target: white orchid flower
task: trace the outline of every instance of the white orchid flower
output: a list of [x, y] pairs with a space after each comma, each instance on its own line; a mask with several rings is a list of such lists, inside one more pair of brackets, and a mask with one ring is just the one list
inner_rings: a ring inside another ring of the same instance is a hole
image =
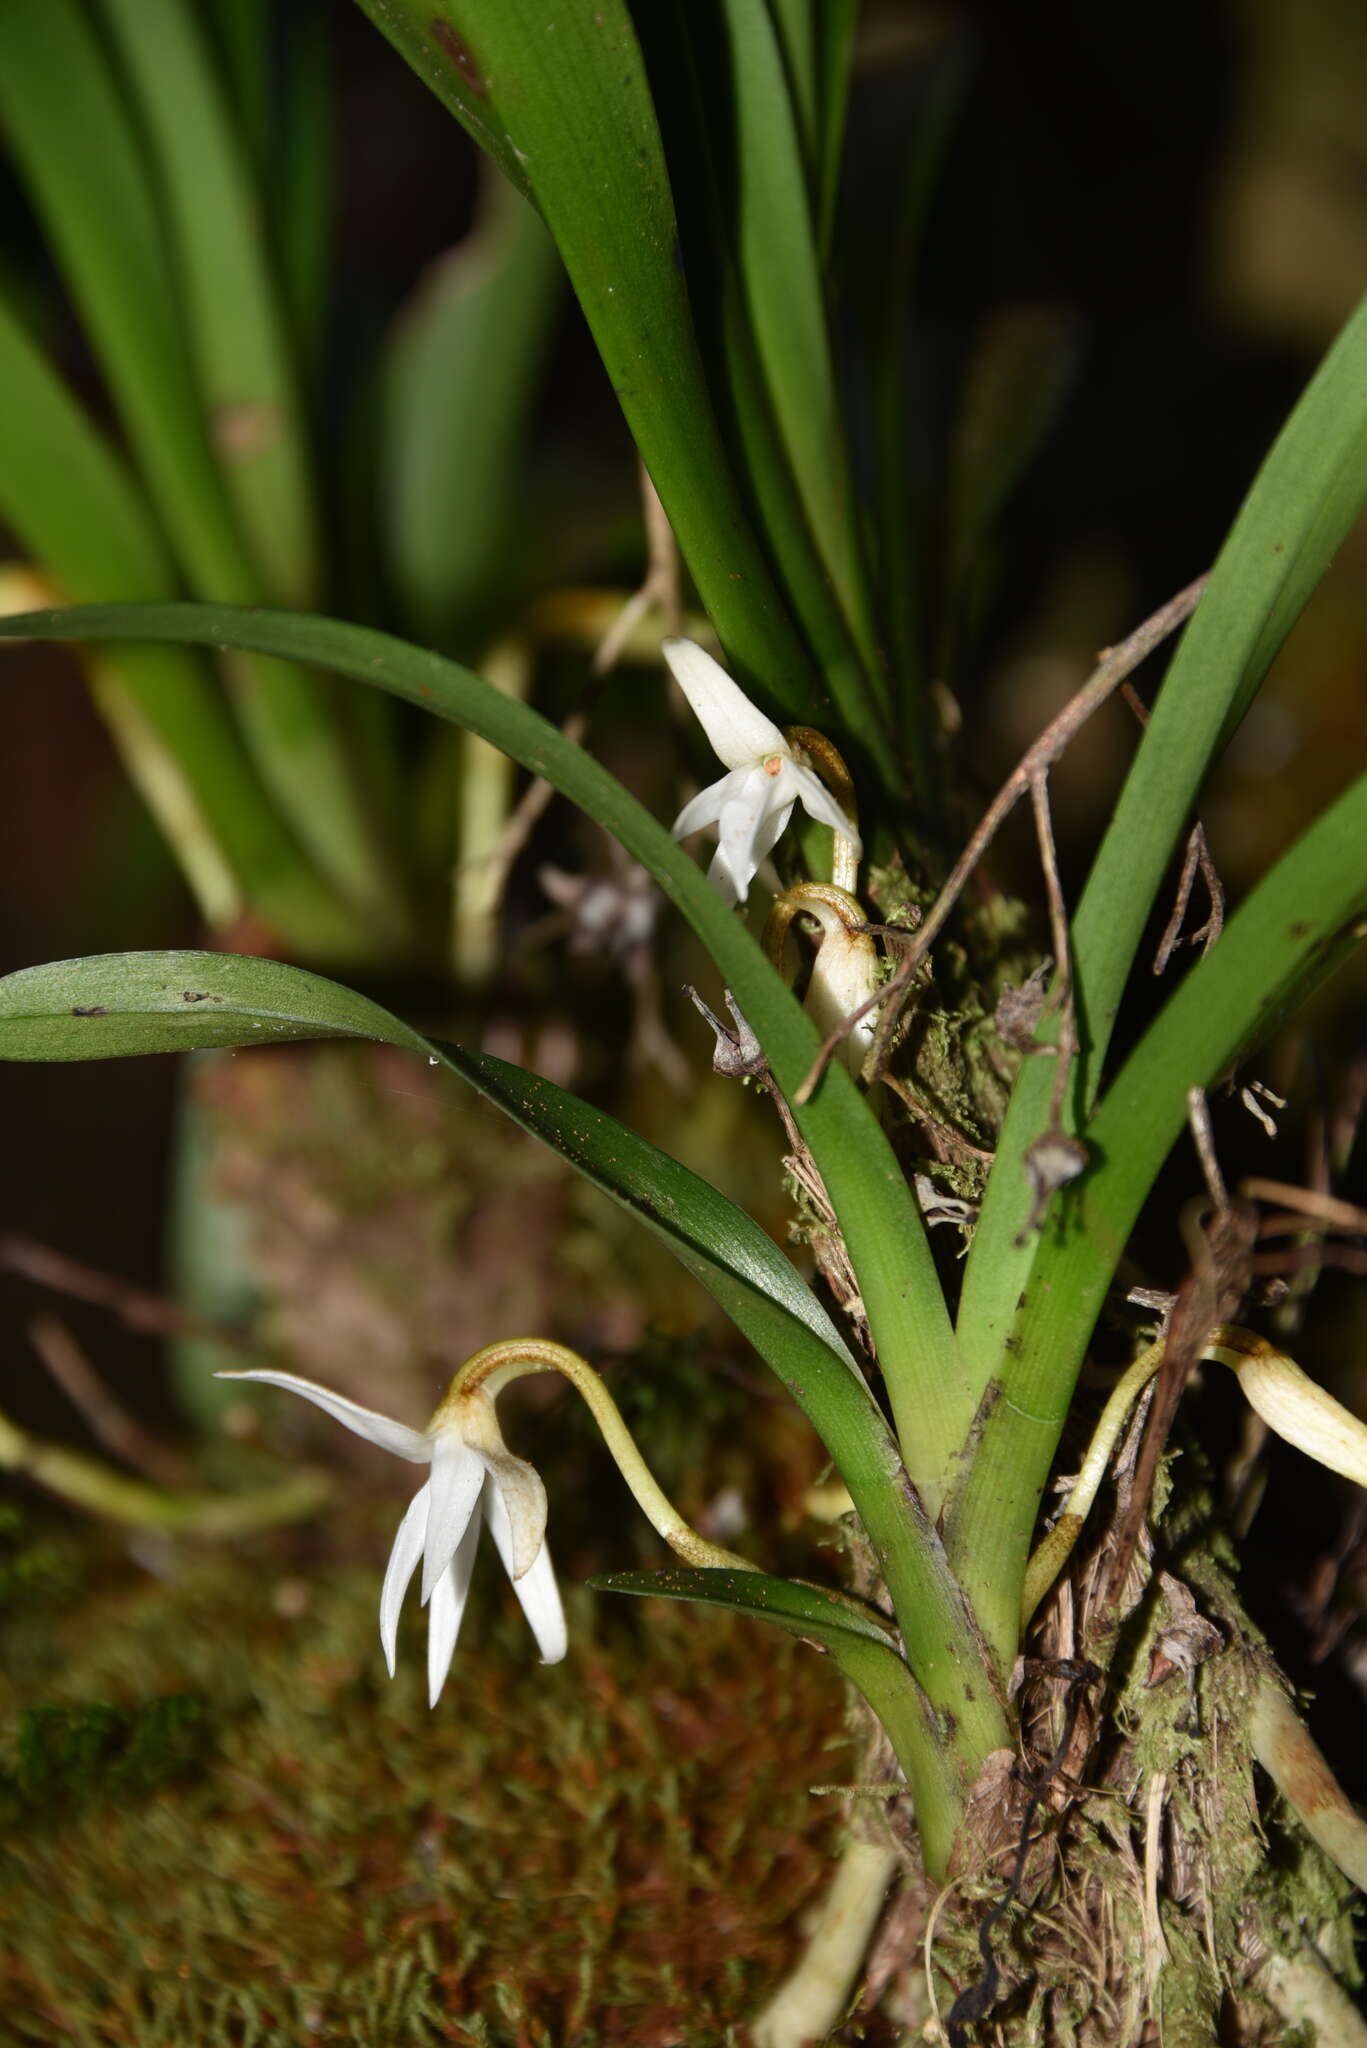
[[708, 878], [731, 903], [744, 903], [755, 874], [785, 829], [798, 801], [811, 818], [846, 836], [859, 851], [858, 831], [813, 770], [788, 741], [781, 729], [756, 708], [714, 659], [690, 639], [665, 639], [663, 656], [728, 774], [693, 797], [672, 826], [676, 840], [711, 824], [718, 828], [719, 842]]
[[477, 1387], [444, 1400], [424, 1430], [418, 1430], [363, 1407], [318, 1384], [282, 1371], [258, 1369], [220, 1373], [217, 1377], [273, 1384], [305, 1398], [356, 1434], [410, 1462], [431, 1465], [431, 1477], [417, 1493], [399, 1525], [380, 1596], [380, 1635], [389, 1672], [393, 1678], [399, 1615], [410, 1580], [422, 1558], [422, 1604], [429, 1605], [428, 1644], [429, 1704], [435, 1706], [448, 1673], [465, 1608], [481, 1521], [484, 1517], [546, 1664], [562, 1660], [568, 1643], [557, 1581], [544, 1538], [547, 1510], [545, 1487], [533, 1467], [508, 1453], [498, 1428], [492, 1396]]

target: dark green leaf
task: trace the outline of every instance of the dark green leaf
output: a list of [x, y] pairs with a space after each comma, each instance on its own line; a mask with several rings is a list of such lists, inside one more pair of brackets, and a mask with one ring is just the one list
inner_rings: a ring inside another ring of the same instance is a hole
[[700, 1177], [608, 1116], [549, 1082], [489, 1055], [428, 1039], [362, 995], [283, 963], [222, 953], [178, 951], [89, 957], [20, 970], [0, 980], [0, 1058], [53, 1061], [93, 1059], [327, 1037], [358, 1037], [386, 1041], [448, 1066], [652, 1229], [721, 1303], [784, 1379], [819, 1427], [848, 1435], [825, 1411], [857, 1386], [860, 1406], [877, 1416], [857, 1367], [825, 1312], [780, 1251], [748, 1215]]
[[[322, 959], [356, 959], [370, 950], [362, 928], [322, 884], [280, 821], [248, 757], [218, 684], [180, 647], [126, 645], [94, 652], [87, 665], [95, 701], [119, 745], [131, 777], [156, 817], [210, 924], [228, 924], [248, 905], [298, 951]], [[174, 583], [174, 575], [152, 515], [122, 463], [17, 324], [0, 306], [0, 517], [62, 592], [73, 599], [151, 597]]]
[[[186, 334], [184, 293], [168, 241], [161, 201], [136, 124], [91, 20], [69, 0], [48, 0], [43, 6], [0, 7], [0, 121], [44, 222], [173, 551], [190, 584], [202, 595], [226, 602], [254, 602], [265, 592], [237, 523], [217, 457]], [[228, 668], [243, 734], [279, 810], [345, 899], [368, 916], [381, 951], [401, 937], [406, 919], [384, 846], [361, 799], [325, 683], [286, 663], [238, 662]]]
[[[877, 673], [877, 655], [858, 540], [858, 524], [828, 338], [818, 255], [794, 111], [773, 24], [765, 8], [747, 0], [721, 0], [729, 37], [736, 130], [736, 208], [738, 257], [750, 318], [772, 405], [810, 527], [870, 677]], [[860, 737], [870, 738], [867, 717]]]
[[222, 88], [193, 14], [181, 0], [98, 0], [128, 74], [151, 148], [151, 161], [170, 230], [170, 248], [200, 393], [214, 423], [216, 452], [252, 555], [259, 593], [278, 603], [302, 606], [317, 598], [318, 545], [305, 446], [282, 314], [245, 152], [234, 131]]
[[696, 1601], [756, 1615], [833, 1651], [845, 1649], [847, 1642], [888, 1652], [902, 1662], [893, 1633], [868, 1608], [814, 1586], [754, 1572], [670, 1566], [659, 1570], [598, 1574], [590, 1582], [596, 1589], [640, 1596]]
[[623, 0], [599, 0], [591, 7], [552, 6], [541, 0], [361, 0], [366, 12], [515, 183], [535, 200], [560, 252], [641, 455], [664, 504], [697, 588], [736, 669], [778, 711], [794, 719], [812, 716], [810, 666], [744, 512], [710, 403], [693, 330], [668, 173], [635, 32]]
[[506, 591], [510, 516], [517, 502], [531, 399], [544, 362], [561, 265], [536, 212], [492, 171], [481, 212], [469, 237], [430, 271], [398, 318], [384, 370], [384, 430], [382, 441], [385, 535], [395, 580], [413, 628], [430, 638], [447, 642], [456, 626], [488, 617], [490, 592]]

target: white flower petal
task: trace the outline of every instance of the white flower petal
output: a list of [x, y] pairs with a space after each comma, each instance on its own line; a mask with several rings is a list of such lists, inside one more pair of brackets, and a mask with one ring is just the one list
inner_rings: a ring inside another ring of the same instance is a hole
[[707, 879], [728, 904], [735, 905], [743, 900], [733, 880], [725, 852], [719, 844], [714, 853], [707, 872]]
[[787, 794], [800, 800], [808, 815], [818, 822], [828, 825], [854, 842], [856, 856], [863, 853], [858, 831], [814, 771], [794, 763], [791, 768], [785, 767], [782, 776]]
[[[504, 1554], [510, 1577], [516, 1582], [529, 1571], [544, 1543], [548, 1509], [545, 1486], [534, 1467], [506, 1452], [499, 1454], [481, 1451], [488, 1478], [485, 1505], [489, 1507], [489, 1494], [498, 1500], [501, 1511], [496, 1526], [507, 1531], [510, 1549]], [[490, 1512], [491, 1528], [495, 1526], [494, 1515]]]
[[437, 1435], [433, 1458], [421, 1598], [426, 1605], [476, 1515], [485, 1477], [484, 1466], [479, 1454], [469, 1448], [455, 1431]]
[[536, 1640], [544, 1664], [552, 1664], [563, 1660], [567, 1650], [567, 1629], [556, 1577], [548, 1548], [543, 1544], [528, 1573], [513, 1582], [515, 1591]]
[[266, 1369], [219, 1372], [214, 1376], [225, 1379], [251, 1381], [274, 1385], [297, 1394], [317, 1406], [354, 1433], [411, 1462], [428, 1463], [433, 1455], [432, 1442], [426, 1434], [361, 1406], [326, 1388], [292, 1374]]
[[400, 1524], [391, 1550], [380, 1597], [379, 1621], [381, 1641], [390, 1678], [395, 1674], [397, 1627], [404, 1598], [422, 1550], [426, 1534], [430, 1486], [430, 1482], [424, 1484], [410, 1504]]
[[770, 808], [757, 827], [751, 849], [756, 871], [764, 864], [788, 825], [792, 812], [792, 801], [787, 801]]
[[513, 1570], [513, 1539], [502, 1491], [491, 1479], [486, 1489], [485, 1500], [489, 1528], [539, 1648], [543, 1663], [561, 1662], [567, 1650], [567, 1632], [558, 1586], [547, 1546], [543, 1541], [529, 1567], [518, 1576]]
[[429, 1708], [435, 1707], [448, 1674], [467, 1600], [479, 1534], [480, 1516], [475, 1513], [449, 1565], [436, 1582], [429, 1607], [428, 1651]]
[[686, 639], [666, 639], [663, 644], [664, 657], [719, 759], [731, 770], [749, 765], [775, 753], [788, 758], [790, 750], [781, 730], [751, 703], [733, 679], [698, 644]]
[[744, 902], [757, 869], [783, 831], [791, 814], [792, 802], [784, 803], [778, 779], [757, 768], [747, 777], [742, 791], [724, 805], [719, 822], [719, 873], [728, 878], [737, 902]]
[[698, 830], [717, 824], [724, 805], [743, 788], [752, 770], [753, 763], [733, 771], [696, 794], [682, 809], [672, 826], [672, 836], [679, 841]]

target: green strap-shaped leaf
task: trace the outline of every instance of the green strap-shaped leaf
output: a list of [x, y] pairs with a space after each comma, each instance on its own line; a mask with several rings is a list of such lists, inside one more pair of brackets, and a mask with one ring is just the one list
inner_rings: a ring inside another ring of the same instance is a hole
[[943, 1738], [892, 1638], [870, 1611], [816, 1587], [755, 1572], [671, 1567], [662, 1570], [600, 1574], [588, 1582], [598, 1591], [713, 1605], [765, 1620], [825, 1650], [866, 1699], [886, 1731], [911, 1786], [923, 1849], [929, 1869], [942, 1872], [951, 1848], [960, 1808]]
[[432, 640], [447, 641], [455, 629], [488, 619], [491, 599], [507, 592], [509, 526], [520, 488], [530, 400], [544, 360], [560, 269], [556, 251], [534, 209], [491, 170], [479, 216], [470, 236], [428, 273], [399, 315], [384, 367], [383, 491], [385, 536], [396, 585], [413, 628]]
[[[103, 651], [91, 669], [93, 693], [137, 784], [183, 867], [210, 922], [222, 923], [239, 914], [243, 898], [295, 949], [322, 959], [360, 959], [371, 949], [362, 927], [321, 883], [280, 821], [257, 776], [217, 683], [180, 647], [127, 645]], [[73, 599], [151, 597], [174, 579], [155, 521], [121, 462], [17, 323], [0, 305], [0, 517], [61, 590]]]
[[[1193, 809], [1206, 767], [1246, 711], [1265, 673], [1367, 496], [1367, 305], [1365, 298], [1317, 371], [1264, 462], [1221, 551], [1210, 582], [1172, 661], [1074, 919], [1071, 957], [1084, 1044], [1077, 1093], [1084, 1117], [1099, 1088], [1105, 1056], [1136, 949], [1165, 870]], [[1022, 1063], [965, 1271], [959, 1333], [967, 1369], [980, 1390], [996, 1370], [1017, 1299], [1027, 1284], [1038, 1240], [1024, 1230], [1033, 1197], [1022, 1167], [1023, 1156], [1047, 1125], [1053, 1061], [1040, 1056]]]
[[[765, 378], [741, 278], [734, 204], [722, 198], [731, 138], [715, 124], [715, 73], [727, 60], [722, 23], [701, 18], [686, 0], [659, 0], [638, 18], [667, 150], [676, 161], [692, 160], [690, 176], [678, 184], [676, 199], [693, 316], [710, 388], [746, 501], [789, 603], [827, 684], [833, 706], [847, 734], [873, 733], [865, 669], [807, 521]], [[900, 789], [900, 763], [882, 742], [865, 753], [861, 765], [879, 774], [890, 789]]]
[[271, 58], [272, 7], [269, 0], [201, 0], [201, 13], [212, 41], [220, 79], [232, 102], [238, 129], [258, 172], [267, 164], [270, 146], [272, 69]]
[[[40, 6], [0, 6], [0, 121], [51, 238], [175, 557], [197, 593], [225, 602], [255, 602], [265, 594], [238, 527], [213, 447], [185, 336], [181, 295], [141, 139], [93, 23], [71, 0], [46, 0]], [[239, 663], [229, 673], [245, 738], [276, 804], [325, 874], [371, 921], [381, 951], [401, 936], [407, 916], [389, 869], [390, 856], [362, 804], [326, 684], [288, 663]]]
[[194, 15], [182, 0], [98, 0], [131, 81], [151, 148], [158, 189], [169, 220], [173, 255], [200, 392], [213, 422], [216, 451], [250, 549], [261, 594], [278, 603], [302, 607], [317, 599], [318, 546], [298, 398], [261, 217], [256, 206], [246, 154], [234, 131], [225, 98]]
[[681, 270], [669, 177], [637, 39], [623, 0], [600, 0], [583, 7], [525, 0], [360, 0], [366, 12], [475, 138], [538, 206], [555, 240], [638, 448], [662, 500], [690, 571], [733, 665], [776, 711], [791, 718], [813, 717], [810, 666], [743, 509], [707, 393]]
[[[765, 7], [750, 0], [721, 0], [728, 34], [735, 123], [735, 211], [740, 269], [765, 380], [811, 531], [864, 661], [870, 689], [879, 667], [858, 538], [858, 524], [828, 337], [818, 255], [795, 115], [775, 27]], [[875, 755], [879, 750], [879, 725], [867, 701], [852, 728]]]
[[322, 382], [330, 288], [334, 264], [334, 199], [338, 170], [336, 95], [333, 88], [333, 14], [324, 0], [294, 0], [286, 10], [260, 0], [282, 40], [280, 107], [274, 138], [276, 149], [266, 188], [272, 193], [280, 273], [306, 391]]
[[613, 1118], [546, 1080], [476, 1050], [430, 1040], [354, 991], [282, 963], [228, 954], [189, 950], [92, 957], [17, 971], [0, 981], [0, 1058], [69, 1061], [323, 1037], [355, 1036], [381, 1039], [445, 1064], [646, 1224], [715, 1295], [803, 1402], [821, 1403], [821, 1389], [850, 1380], [864, 1407], [873, 1407], [858, 1367], [819, 1302], [757, 1223], [706, 1181]]
[[818, 107], [815, 217], [820, 251], [824, 260], [831, 246], [848, 107], [859, 0], [814, 0], [813, 17], [816, 41], [816, 79]]
[[178, 559], [194, 585], [229, 602], [257, 597], [212, 451], [197, 395], [155, 199], [133, 128], [91, 24], [72, 0], [45, 0], [43, 6], [0, 7], [0, 123], [51, 239]]
[[[700, 936], [764, 1047], [778, 1084], [791, 1099], [808, 1070], [819, 1042], [813, 1025], [749, 935], [662, 826], [599, 764], [532, 709], [504, 695], [459, 665], [367, 628], [294, 614], [186, 605], [87, 608], [0, 621], [0, 636], [191, 641], [248, 648], [305, 660], [404, 698], [485, 738], [585, 809], [643, 863]], [[916, 1203], [884, 1133], [850, 1078], [836, 1062], [811, 1101], [794, 1111], [835, 1207], [879, 1352], [907, 1464], [932, 1516], [967, 1428], [969, 1412], [946, 1309]]]
[[599, 1574], [590, 1582], [597, 1590], [701, 1602], [755, 1615], [840, 1655], [851, 1645], [891, 1654], [906, 1673], [893, 1633], [867, 1609], [814, 1586], [755, 1572], [727, 1569], [703, 1569], [673, 1566], [657, 1570]]
[[[787, 1259], [753, 1219], [708, 1182], [603, 1111], [596, 1110], [549, 1081], [495, 1057], [443, 1042], [436, 1047], [442, 1058], [518, 1124], [540, 1138], [665, 1241], [782, 1374], [802, 1406], [806, 1404], [800, 1373], [808, 1367], [824, 1380], [831, 1370], [831, 1354], [863, 1385], [861, 1372], [829, 1317]], [[769, 1345], [751, 1332], [757, 1314], [770, 1324], [776, 1309], [787, 1324], [797, 1319], [817, 1348], [803, 1338], [801, 1358], [791, 1371], [779, 1366]]]
[[[71, 1060], [326, 1037], [375, 1038], [452, 1067], [565, 1156], [654, 1230], [714, 1294], [784, 1379], [824, 1438], [868, 1529], [901, 1621], [909, 1659], [944, 1727], [959, 1731], [959, 1771], [966, 1774], [1002, 1736], [1004, 1720], [934, 1529], [906, 1496], [905, 1478], [886, 1424], [815, 1301], [755, 1224], [687, 1169], [563, 1092], [497, 1061], [432, 1042], [362, 995], [281, 963], [214, 953], [174, 952], [93, 957], [25, 969], [0, 980], [0, 1057], [29, 1060]], [[931, 1754], [923, 1766], [952, 1790], [956, 1774]]]
[[948, 1542], [984, 1627], [1004, 1661], [1014, 1654], [1022, 1578], [1037, 1507], [1095, 1319], [1136, 1218], [1170, 1149], [1186, 1125], [1188, 1089], [1210, 1086], [1367, 935], [1367, 782], [1365, 775], [1333, 805], [1274, 866], [1240, 907], [1217, 944], [1190, 972], [1120, 1071], [1086, 1128], [1095, 1163], [1058, 1204], [1058, 1214], [1039, 1238], [1028, 1283], [1004, 1348], [997, 1399], [988, 1409], [978, 1452], [950, 1518]]
[[817, 162], [820, 145], [820, 97], [817, 79], [817, 37], [814, 0], [766, 0], [781, 53], [789, 98], [814, 205], [818, 186]]

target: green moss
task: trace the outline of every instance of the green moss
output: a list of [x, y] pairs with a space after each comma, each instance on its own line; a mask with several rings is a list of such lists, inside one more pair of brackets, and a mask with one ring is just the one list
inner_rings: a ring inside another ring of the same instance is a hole
[[93, 1796], [137, 1798], [198, 1765], [206, 1747], [207, 1717], [204, 1702], [190, 1694], [170, 1694], [147, 1701], [131, 1712], [104, 1700], [29, 1707], [19, 1717], [13, 1768], [0, 1773], [0, 1816], [12, 1825], [35, 1808], [53, 1806], [68, 1809]]
[[408, 1616], [391, 1686], [376, 1642], [375, 1607], [391, 1505], [354, 1515], [336, 1535], [366, 1553], [362, 1562], [318, 1560], [319, 1530], [263, 1540], [248, 1558], [168, 1556], [156, 1581], [77, 1545], [91, 1589], [87, 1601], [48, 1618], [47, 1633], [7, 1627], [0, 1734], [26, 1776], [26, 1808], [0, 1845], [0, 1917], [7, 1928], [0, 2043], [128, 2043], [131, 2048], [261, 2042], [484, 2044], [484, 2048], [651, 2048], [666, 2041], [721, 2048], [795, 1956], [797, 1918], [823, 1882], [838, 1815], [807, 1788], [852, 1774], [841, 1685], [813, 1651], [727, 1615], [602, 1604], [570, 1585], [571, 1654], [563, 1666], [541, 1670], [505, 1583], [484, 1557], [451, 1680], [436, 1712], [425, 1706], [422, 1620]]
[[69, 1553], [61, 1547], [35, 1535], [17, 1506], [0, 1504], [0, 1612], [33, 1601], [52, 1602], [70, 1597], [78, 1583]]

